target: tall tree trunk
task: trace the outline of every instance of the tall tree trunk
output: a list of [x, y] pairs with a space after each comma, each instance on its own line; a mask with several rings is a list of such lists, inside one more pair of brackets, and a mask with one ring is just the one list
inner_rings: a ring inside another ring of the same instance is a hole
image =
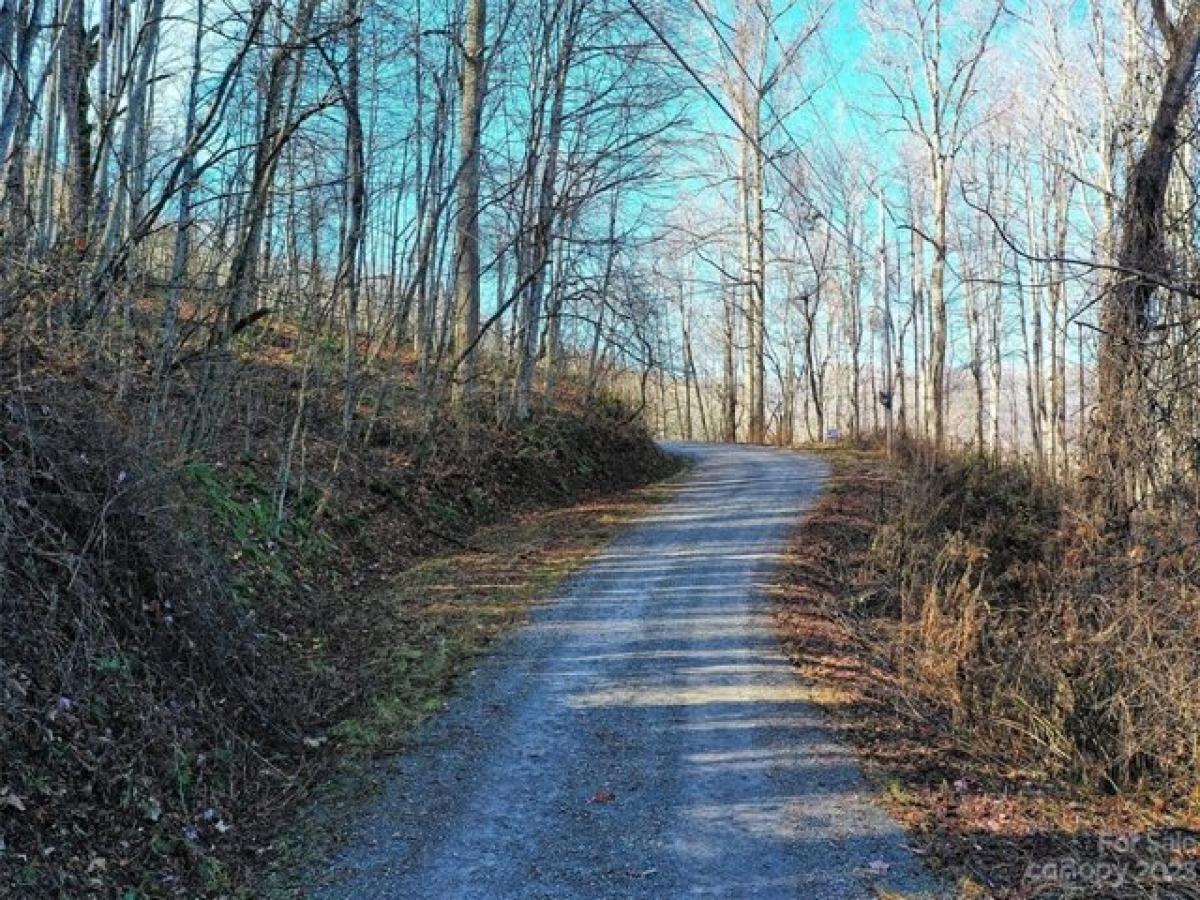
[[[850, 376], [849, 397], [851, 412], [850, 432], [853, 439], [859, 439], [862, 425], [861, 404], [861, 378], [862, 294], [863, 266], [856, 240], [855, 217], [852, 213], [847, 222], [849, 265], [849, 288], [846, 315], [849, 321], [847, 332], [850, 354]], [[881, 282], [879, 296], [882, 301], [886, 296], [886, 288]], [[873, 406], [878, 400], [872, 396], [869, 401]], [[886, 272], [886, 261], [880, 271]], [[881, 230], [881, 257], [883, 236]], [[864, 239], [866, 232], [864, 223], [863, 232]], [[870, 252], [864, 249], [863, 256]]]
[[[83, 20], [83, 0], [67, 0], [63, 29], [58, 82], [67, 161], [67, 225], [71, 253], [80, 258], [86, 252], [91, 215], [92, 183], [91, 125], [89, 120], [90, 100], [88, 89], [88, 73], [92, 66], [92, 55]], [[87, 299], [80, 297], [76, 302], [82, 305]]]
[[1188, 3], [1178, 23], [1169, 21], [1165, 0], [1152, 0], [1154, 16], [1168, 48], [1160, 94], [1146, 143], [1132, 167], [1120, 217], [1121, 231], [1115, 255], [1124, 275], [1108, 293], [1101, 310], [1101, 333], [1098, 364], [1098, 438], [1094, 460], [1102, 469], [1100, 483], [1106, 485], [1105, 504], [1109, 526], [1123, 531], [1138, 500], [1139, 471], [1153, 458], [1153, 428], [1147, 404], [1145, 341], [1151, 326], [1151, 306], [1160, 281], [1169, 279], [1163, 224], [1164, 203], [1178, 140], [1178, 123], [1190, 99], [1200, 48], [1200, 3]]
[[992, 265], [995, 272], [995, 288], [989, 320], [989, 374], [991, 451], [993, 460], [999, 461], [1001, 453], [1001, 416], [1003, 369], [1003, 259], [999, 234], [993, 237]]
[[[882, 330], [883, 389], [881, 397], [870, 397], [872, 407], [881, 402], [884, 410], [886, 448], [888, 455], [892, 455], [894, 440], [894, 418], [897, 393], [893, 376], [893, 319], [889, 275], [885, 210], [882, 194], [878, 203], [878, 219], [879, 241], [878, 250], [879, 278], [879, 291], [883, 313]], [[857, 393], [858, 383], [856, 370], [855, 389]], [[857, 371], [857, 353], [854, 366]]]
[[360, 253], [365, 231], [367, 199], [363, 124], [360, 105], [360, 70], [361, 0], [347, 0], [345, 11], [347, 34], [346, 73], [342, 98], [346, 119], [345, 178], [346, 217], [339, 268], [335, 280], [335, 292], [345, 290], [345, 322], [343, 364], [342, 442], [348, 441], [353, 430], [357, 398], [358, 323], [361, 288]]
[[924, 280], [924, 246], [919, 236], [913, 231], [910, 244], [910, 271], [913, 330], [913, 426], [915, 435], [925, 438], [929, 438], [929, 424], [927, 398], [924, 388], [925, 376], [925, 336], [923, 326], [926, 302]]
[[740, 114], [742, 122], [741, 157], [741, 189], [743, 256], [742, 287], [747, 344], [747, 440], [751, 443], [762, 443], [765, 438], [765, 247], [764, 161], [760, 139], [760, 118], [762, 98], [756, 85], [746, 85], [743, 91]]
[[932, 421], [932, 436], [935, 448], [944, 449], [946, 441], [945, 427], [946, 409], [947, 304], [945, 294], [945, 275], [947, 262], [949, 171], [945, 156], [939, 149], [934, 167], [933, 197], [934, 237], [933, 255], [930, 278], [930, 350], [926, 380], [929, 399], [928, 405]]
[[722, 440], [728, 443], [736, 442], [737, 437], [737, 401], [738, 393], [736, 355], [737, 327], [735, 291], [727, 285], [723, 293], [723, 367]]
[[461, 404], [477, 395], [477, 345], [480, 322], [479, 206], [482, 109], [486, 92], [485, 52], [486, 0], [468, 0], [463, 46], [460, 115], [460, 162], [457, 181], [458, 203], [456, 225], [455, 325], [455, 351], [459, 356], [455, 381], [455, 401]]
[[530, 415], [535, 367], [537, 359], [546, 271], [550, 261], [556, 206], [558, 159], [563, 129], [564, 106], [569, 77], [574, 61], [574, 49], [582, 6], [579, 2], [572, 2], [565, 16], [554, 82], [534, 231], [524, 325], [518, 359], [518, 370], [514, 393], [513, 411], [517, 420], [526, 419]]

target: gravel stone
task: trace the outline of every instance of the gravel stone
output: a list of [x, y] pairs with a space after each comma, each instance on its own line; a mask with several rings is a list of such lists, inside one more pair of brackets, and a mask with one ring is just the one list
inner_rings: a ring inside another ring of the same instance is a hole
[[500, 641], [447, 709], [422, 730], [412, 751], [396, 759], [381, 796], [354, 823], [351, 842], [326, 867], [311, 895], [322, 900], [575, 898], [802, 898], [806, 900], [942, 896], [944, 891], [906, 846], [904, 832], [876, 805], [848, 747], [838, 743], [777, 645], [768, 599], [761, 595], [797, 518], [822, 489], [828, 469], [818, 458], [766, 448], [669, 443], [668, 449], [692, 457], [695, 469], [676, 495], [627, 530], [532, 617], [531, 623]]

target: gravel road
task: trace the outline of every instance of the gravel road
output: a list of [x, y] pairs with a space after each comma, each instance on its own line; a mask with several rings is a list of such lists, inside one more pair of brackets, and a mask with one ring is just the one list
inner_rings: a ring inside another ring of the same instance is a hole
[[324, 870], [312, 890], [316, 898], [480, 898], [830, 898], [933, 897], [937, 886], [905, 845], [903, 832], [875, 805], [848, 749], [836, 742], [776, 645], [768, 604], [758, 593], [799, 514], [820, 491], [827, 470], [820, 460], [766, 448], [672, 444], [669, 449], [692, 457], [696, 467], [676, 496], [626, 532], [563, 588], [557, 601], [537, 609], [531, 624], [501, 641], [446, 710], [423, 730], [413, 751], [397, 759], [381, 796], [357, 818], [349, 844]]

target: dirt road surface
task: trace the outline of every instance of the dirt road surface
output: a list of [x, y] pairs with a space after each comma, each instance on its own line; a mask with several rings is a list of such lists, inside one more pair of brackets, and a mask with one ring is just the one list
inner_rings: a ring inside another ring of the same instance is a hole
[[817, 458], [763, 448], [673, 444], [669, 448], [694, 458], [694, 470], [676, 496], [626, 532], [489, 655], [446, 711], [423, 729], [412, 752], [398, 758], [382, 794], [357, 820], [349, 842], [313, 885], [313, 896], [325, 900], [469, 898], [801, 898], [805, 900], [936, 896], [937, 886], [906, 846], [904, 833], [876, 806], [849, 750], [837, 743], [778, 647], [762, 589], [797, 518], [823, 487], [827, 467]]

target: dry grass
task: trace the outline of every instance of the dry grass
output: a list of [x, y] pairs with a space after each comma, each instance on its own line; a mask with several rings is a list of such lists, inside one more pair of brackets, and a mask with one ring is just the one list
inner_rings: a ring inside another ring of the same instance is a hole
[[[1069, 498], [1014, 469], [995, 469], [973, 460], [944, 461], [933, 467], [914, 456], [890, 467], [871, 455], [843, 451], [835, 456], [834, 487], [795, 536], [792, 562], [780, 586], [779, 622], [794, 658], [806, 676], [838, 690], [829, 711], [837, 728], [858, 747], [879, 781], [890, 808], [916, 832], [927, 853], [957, 879], [963, 896], [1197, 896], [1195, 766], [1190, 736], [1197, 710], [1194, 629], [1200, 615], [1192, 565], [1183, 565], [1179, 524], [1146, 526], [1139, 544], [1119, 550], [1085, 529]], [[1132, 850], [1108, 838], [1135, 835]]]
[[643, 514], [670, 491], [670, 484], [664, 483], [567, 507], [521, 514], [515, 521], [484, 529], [471, 537], [469, 548], [421, 561], [380, 589], [374, 597], [382, 616], [372, 627], [371, 643], [377, 654], [368, 665], [372, 697], [356, 717], [339, 722], [333, 730], [345, 744], [376, 753], [398, 749], [429, 711], [439, 708], [463, 671], [499, 636], [524, 621], [532, 605], [549, 599], [558, 585], [594, 555], [626, 523]]

